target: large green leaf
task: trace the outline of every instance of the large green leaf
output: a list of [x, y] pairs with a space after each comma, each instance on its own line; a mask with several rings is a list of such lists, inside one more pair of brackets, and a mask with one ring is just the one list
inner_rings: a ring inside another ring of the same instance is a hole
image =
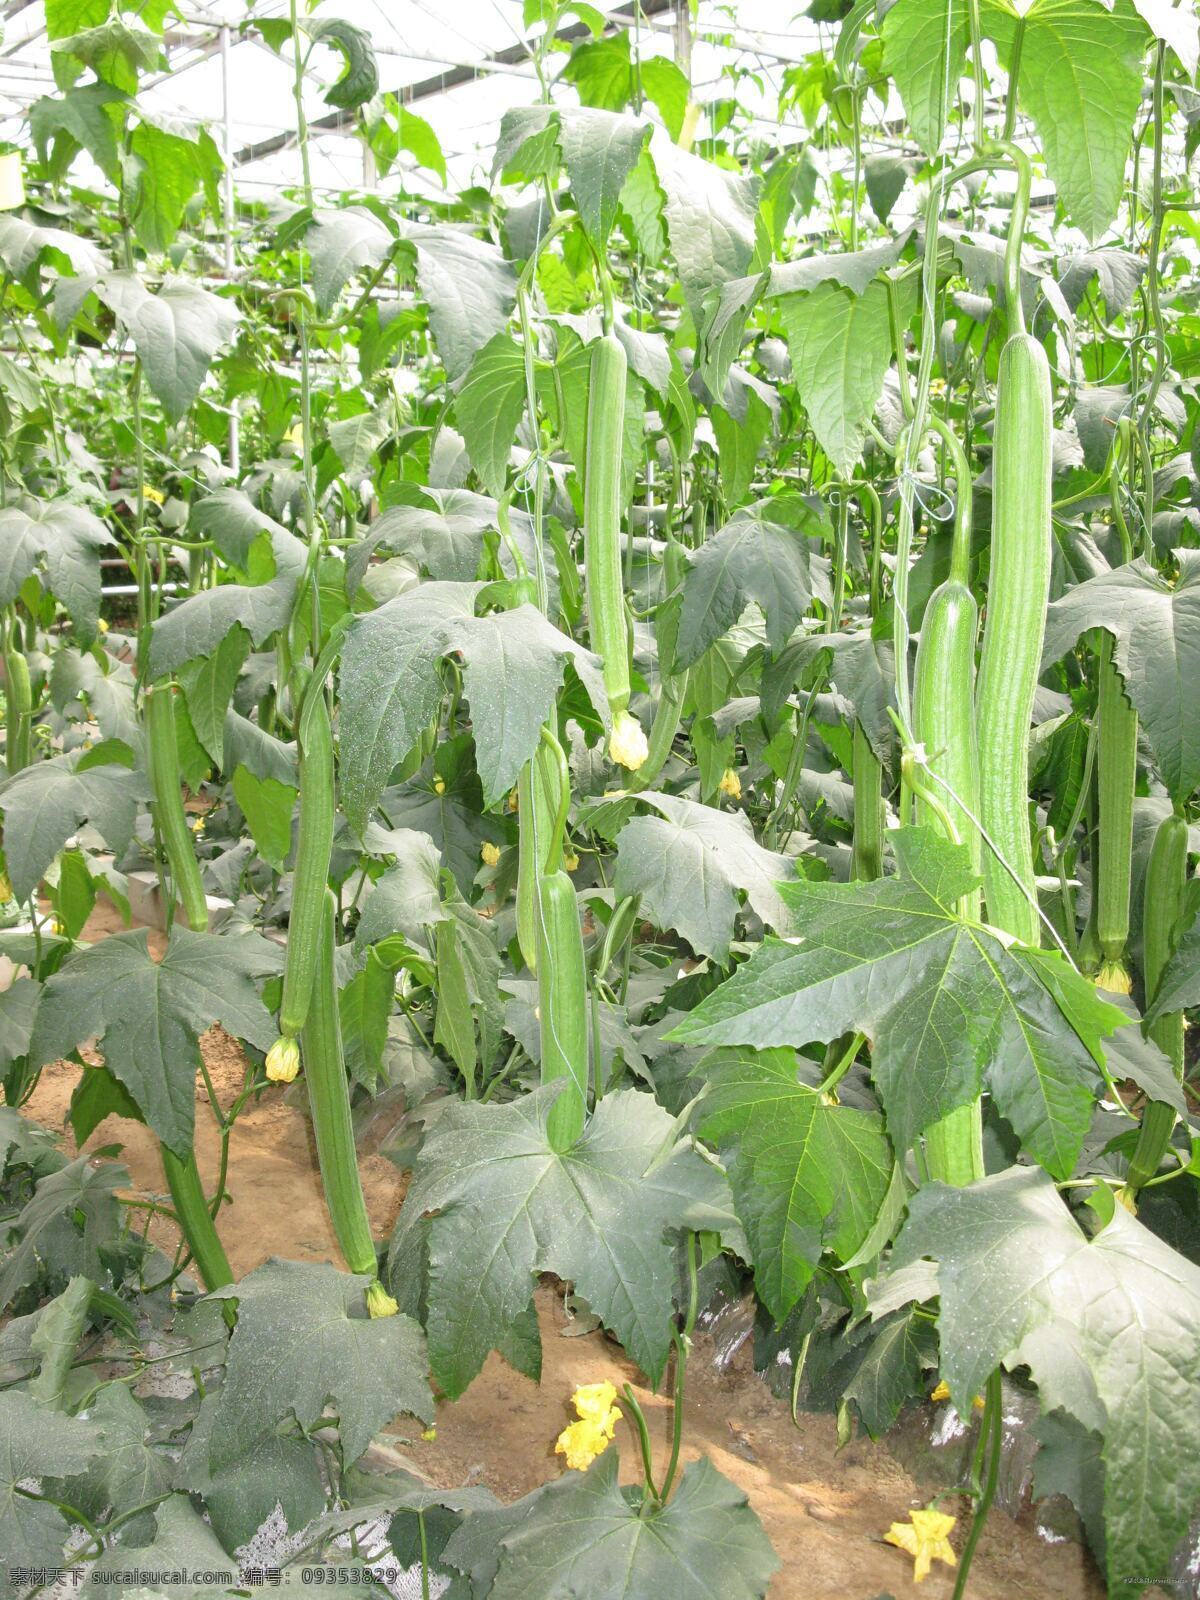
[[928, 153], [938, 152], [949, 111], [964, 67], [969, 39], [969, 6], [951, 5], [945, 0], [897, 0], [884, 17], [882, 28], [884, 66], [895, 82], [914, 135]]
[[712, 956], [721, 963], [727, 959], [739, 904], [738, 891], [745, 890], [750, 907], [769, 926], [777, 929], [790, 925], [780, 887], [795, 875], [791, 860], [760, 845], [744, 812], [723, 812], [680, 796], [649, 792], [638, 797], [662, 815], [637, 817], [626, 823], [617, 838], [615, 885], [621, 895], [641, 895], [641, 912], [658, 927], [676, 929], [698, 953]]
[[221, 167], [219, 153], [207, 133], [198, 139], [194, 129], [182, 130], [143, 121], [130, 137], [133, 160], [127, 172], [126, 198], [140, 242], [151, 252], [163, 252], [170, 246], [179, 231], [187, 205], [205, 180], [215, 178]]
[[430, 322], [437, 348], [451, 380], [457, 380], [467, 370], [475, 353], [505, 327], [516, 303], [516, 274], [495, 245], [451, 226], [441, 227], [414, 223], [406, 226], [404, 236], [416, 250], [417, 285], [428, 306]]
[[167, 277], [153, 294], [133, 272], [108, 273], [96, 284], [96, 292], [131, 336], [150, 387], [158, 397], [169, 420], [178, 422], [196, 399], [216, 353], [231, 339], [241, 315], [232, 303], [183, 278]]
[[828, 604], [830, 596], [827, 560], [814, 553], [809, 540], [828, 525], [824, 514], [800, 500], [790, 500], [787, 508], [795, 515], [786, 523], [771, 517], [772, 501], [762, 501], [740, 510], [692, 556], [684, 582], [675, 657], [678, 668], [693, 665], [710, 645], [737, 621], [749, 600], [755, 601], [766, 615], [768, 641], [776, 651], [782, 648], [816, 596]]
[[803, 670], [828, 651], [830, 683], [852, 705], [878, 759], [886, 764], [890, 759], [895, 735], [888, 710], [894, 703], [895, 684], [893, 647], [890, 638], [878, 638], [868, 632], [809, 633], [793, 638], [778, 655], [765, 661], [762, 677], [762, 703], [767, 716], [774, 716], [784, 703]]
[[1034, 0], [1031, 6], [1011, 0], [985, 0], [982, 18], [984, 32], [997, 42], [1002, 63], [1010, 67], [1020, 19], [1021, 41], [1017, 96], [1019, 104], [1030, 113], [1043, 145], [1048, 170], [1069, 219], [1095, 243], [1116, 216], [1123, 189], [1126, 162], [1143, 85], [1142, 61], [1149, 32], [1129, 0]]
[[341, 735], [345, 807], [353, 824], [360, 832], [394, 765], [410, 750], [436, 710], [443, 691], [441, 660], [453, 656], [460, 666], [477, 736], [476, 755], [486, 805], [493, 804], [512, 788], [521, 767], [533, 753], [563, 677], [569, 659], [584, 680], [598, 709], [605, 702], [596, 657], [554, 627], [532, 604], [478, 618], [472, 614], [477, 584], [427, 583], [354, 620], [345, 638], [340, 679], [343, 711]]
[[773, 1050], [762, 1052], [720, 1052], [700, 1069], [708, 1088], [701, 1107], [701, 1132], [719, 1145], [729, 1167], [735, 1202], [752, 1247], [757, 1292], [777, 1322], [782, 1322], [810, 1281], [826, 1249], [843, 1263], [851, 1260], [866, 1240], [889, 1190], [894, 1162], [879, 1114], [836, 1103], [800, 1079], [794, 1051]]
[[44, 96], [32, 105], [29, 112], [29, 127], [40, 160], [48, 162], [52, 176], [57, 180], [64, 178], [79, 150], [86, 150], [109, 180], [115, 183], [120, 179], [120, 158], [116, 135], [116, 123], [108, 108], [128, 100], [124, 92], [108, 83], [96, 82], [73, 87], [62, 97]]
[[114, 762], [88, 765], [88, 755], [77, 752], [33, 764], [0, 784], [0, 808], [4, 815], [4, 850], [10, 880], [17, 901], [27, 900], [67, 839], [86, 822], [91, 822], [117, 856], [124, 851], [132, 836], [139, 802], [151, 798], [144, 775]]
[[894, 356], [887, 285], [877, 279], [859, 295], [835, 281], [826, 281], [807, 293], [783, 295], [779, 301], [797, 390], [818, 441], [840, 473], [849, 477], [860, 458], [868, 422], [880, 398], [885, 376]]
[[306, 567], [306, 546], [285, 528], [264, 517], [273, 559], [273, 574], [266, 581], [253, 584], [226, 582], [190, 595], [151, 624], [150, 674], [156, 678], [177, 670], [197, 658], [210, 656], [223, 644], [232, 629], [240, 625], [260, 647], [274, 633], [285, 627], [290, 618], [298, 583]]
[[172, 1462], [168, 1455], [147, 1443], [151, 1419], [134, 1398], [127, 1383], [115, 1382], [102, 1386], [87, 1407], [88, 1420], [101, 1431], [102, 1449], [80, 1474], [69, 1477], [59, 1468], [54, 1475], [64, 1481], [58, 1498], [95, 1519], [103, 1519], [107, 1511], [118, 1516], [153, 1501], [171, 1486]]
[[959, 916], [956, 903], [976, 882], [965, 847], [952, 846], [930, 829], [905, 829], [892, 834], [900, 876], [850, 885], [796, 881], [779, 891], [799, 941], [768, 939], [740, 969], [673, 1030], [671, 1037], [690, 1044], [777, 1046], [831, 1041], [852, 1029], [862, 1030], [872, 1044], [872, 1070], [896, 1149], [905, 1151], [921, 1133], [987, 1086], [1030, 1154], [1058, 1178], [1072, 1174], [1101, 1084], [1096, 1062], [1103, 1059], [1102, 1036], [1129, 1022], [1123, 1013], [1106, 1002], [1056, 954], [1028, 951]]
[[420, 1329], [404, 1314], [372, 1319], [365, 1312], [364, 1291], [370, 1279], [341, 1272], [329, 1265], [272, 1260], [218, 1294], [237, 1301], [238, 1313], [211, 1431], [209, 1465], [214, 1473], [235, 1462], [292, 1413], [306, 1430], [316, 1426], [328, 1403], [335, 1406], [346, 1464], [356, 1462], [383, 1424], [401, 1411], [431, 1422], [435, 1408], [426, 1378], [425, 1345]]
[[8, 214], [0, 217], [0, 261], [16, 280], [27, 280], [33, 269], [48, 256], [56, 267], [83, 274], [99, 274], [103, 264], [102, 257], [90, 241], [61, 229], [37, 226], [21, 215]]
[[893, 1254], [894, 1282], [884, 1278], [877, 1302], [885, 1310], [914, 1297], [908, 1268], [925, 1256], [936, 1261], [942, 1372], [961, 1415], [968, 1414], [972, 1400], [998, 1365], [1029, 1366], [1047, 1411], [1061, 1407], [1104, 1438], [1106, 1555], [1111, 1593], [1119, 1593], [1131, 1574], [1163, 1575], [1200, 1499], [1200, 1451], [1194, 1448], [1194, 1419], [1200, 1411], [1200, 1270], [1119, 1207], [1094, 1239], [1082, 1230], [1052, 1182], [1037, 1169], [1011, 1168], [964, 1189], [927, 1185], [909, 1200], [909, 1216]]
[[311, 1442], [284, 1426], [244, 1440], [237, 1457], [214, 1471], [210, 1464], [211, 1427], [221, 1403], [219, 1390], [210, 1391], [203, 1400], [173, 1474], [171, 1487], [202, 1495], [206, 1511], [220, 1539], [234, 1550], [250, 1542], [278, 1506], [290, 1532], [298, 1532], [325, 1508], [325, 1499], [318, 1460]]
[[342, 57], [345, 68], [337, 81], [327, 89], [324, 96], [326, 103], [341, 109], [353, 110], [371, 100], [378, 91], [379, 83], [378, 67], [370, 34], [366, 30], [338, 17], [305, 18], [301, 26], [311, 39], [336, 49]]
[[340, 669], [340, 742], [342, 803], [352, 824], [361, 835], [395, 765], [407, 754], [436, 712], [444, 689], [440, 665], [449, 623], [472, 614], [479, 584], [435, 582], [424, 584], [353, 620], [344, 639]]
[[64, 1281], [74, 1275], [83, 1275], [102, 1285], [110, 1279], [101, 1252], [109, 1250], [120, 1231], [121, 1212], [115, 1193], [129, 1182], [127, 1169], [111, 1161], [96, 1166], [86, 1154], [39, 1181], [36, 1190], [11, 1224], [6, 1253], [0, 1272], [0, 1310], [7, 1309], [16, 1293], [33, 1282], [43, 1268]]
[[104, 524], [85, 507], [64, 502], [41, 503], [29, 501], [0, 510], [0, 605], [10, 605], [17, 597], [24, 582], [42, 565], [47, 586], [64, 605], [72, 619], [80, 642], [88, 643], [95, 635], [100, 602], [101, 584], [99, 558], [102, 551], [116, 542]]
[[506, 488], [509, 458], [526, 402], [526, 375], [522, 349], [509, 335], [500, 332], [475, 353], [465, 381], [455, 398], [455, 415], [473, 465], [484, 486], [491, 495], [501, 496]]
[[396, 238], [374, 213], [363, 207], [349, 207], [342, 210], [317, 212], [304, 240], [309, 251], [318, 308], [323, 312], [328, 311], [351, 278], [366, 267], [379, 267], [396, 245]]
[[660, 130], [654, 130], [649, 148], [665, 199], [664, 213], [682, 287], [689, 305], [699, 306], [706, 292], [746, 273], [754, 250], [758, 192], [754, 181], [738, 172], [729, 172], [677, 146]]
[[585, 106], [560, 110], [559, 142], [579, 213], [597, 248], [603, 248], [616, 215], [619, 197], [629, 175], [640, 156], [651, 127], [647, 122], [627, 115]]
[[724, 1478], [704, 1456], [685, 1467], [670, 1503], [646, 1515], [631, 1492], [619, 1487], [617, 1453], [610, 1449], [584, 1475], [570, 1474], [500, 1513], [476, 1512], [447, 1544], [443, 1560], [469, 1574], [480, 1562], [480, 1535], [499, 1535], [499, 1562], [493, 1585], [486, 1591], [491, 1600], [554, 1600], [567, 1595], [586, 1595], [589, 1600], [708, 1600], [761, 1600], [779, 1562], [744, 1492]]
[[[10, 1389], [0, 1393], [0, 1547], [9, 1568], [62, 1566], [60, 1558], [70, 1528], [63, 1514], [51, 1503], [21, 1491], [29, 1488], [29, 1480], [83, 1470], [103, 1447], [101, 1430], [94, 1424], [42, 1405], [24, 1393]], [[6, 1593], [11, 1580], [13, 1594], [24, 1588], [6, 1574]]]
[[239, 1582], [238, 1564], [229, 1556], [203, 1517], [185, 1494], [174, 1494], [154, 1508], [155, 1535], [149, 1543], [133, 1547], [116, 1542], [108, 1548], [88, 1574], [88, 1583], [121, 1592], [130, 1588], [114, 1576], [131, 1569], [167, 1575], [147, 1588], [132, 1590], [144, 1600], [157, 1600], [160, 1596], [175, 1600], [188, 1600], [227, 1593]]
[[243, 628], [235, 624], [225, 635], [210, 655], [197, 657], [178, 667], [179, 682], [184, 694], [189, 720], [200, 744], [218, 767], [222, 765], [226, 735], [225, 724], [236, 683], [249, 651], [251, 641]]
[[428, 1334], [433, 1375], [449, 1395], [460, 1394], [527, 1311], [539, 1271], [567, 1278], [655, 1384], [661, 1376], [669, 1348], [675, 1264], [667, 1232], [684, 1228], [729, 1230], [732, 1220], [727, 1183], [720, 1171], [684, 1144], [669, 1153], [673, 1120], [648, 1094], [620, 1090], [600, 1100], [580, 1141], [566, 1153], [555, 1153], [547, 1136], [547, 1116], [559, 1086], [551, 1085], [504, 1106], [449, 1102], [423, 1146], [390, 1251], [394, 1293], [415, 1303], [413, 1262], [428, 1252]]
[[1195, 690], [1200, 678], [1200, 551], [1181, 550], [1179, 579], [1173, 588], [1142, 558], [1080, 583], [1048, 608], [1043, 661], [1048, 664], [1058, 659], [1090, 628], [1104, 628], [1113, 635], [1115, 660], [1170, 792], [1184, 801], [1200, 783], [1200, 697]]
[[232, 1034], [266, 1051], [274, 1041], [277, 1032], [253, 982], [279, 970], [282, 952], [256, 935], [222, 936], [196, 932], [176, 924], [161, 962], [150, 957], [146, 929], [119, 934], [72, 955], [46, 983], [31, 1043], [31, 1058], [39, 1065], [67, 1054], [85, 1039], [96, 1036], [108, 1069], [124, 1084], [158, 1137], [181, 1157], [191, 1149], [194, 1122], [195, 1076], [200, 1064], [199, 1035], [217, 1022]]

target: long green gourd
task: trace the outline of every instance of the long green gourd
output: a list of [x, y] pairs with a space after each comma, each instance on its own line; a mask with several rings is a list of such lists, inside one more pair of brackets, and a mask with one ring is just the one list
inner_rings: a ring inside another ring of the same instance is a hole
[[853, 725], [852, 750], [853, 815], [852, 870], [855, 880], [870, 881], [882, 876], [883, 868], [884, 812], [882, 786], [882, 765], [872, 747], [860, 720], [856, 717]]
[[522, 957], [530, 972], [537, 972], [538, 878], [549, 867], [548, 852], [552, 842], [555, 808], [548, 797], [546, 784], [537, 754], [522, 767], [518, 777], [518, 869], [516, 899], [517, 940]]
[[[944, 441], [951, 456], [956, 483], [955, 521], [948, 578], [929, 596], [922, 620], [914, 673], [912, 732], [926, 753], [922, 787], [930, 798], [916, 797], [917, 822], [941, 826], [947, 819], [959, 841], [969, 847], [974, 868], [981, 868], [981, 841], [975, 820], [979, 814], [979, 774], [974, 695], [978, 608], [969, 586], [972, 527], [972, 481], [966, 453], [953, 430], [935, 416], [929, 423]], [[984, 1176], [981, 1104], [978, 1100], [959, 1107], [925, 1131], [925, 1152], [931, 1178], [961, 1187]], [[963, 916], [979, 918], [982, 896], [974, 889], [959, 901]]]
[[[674, 674], [664, 672], [660, 687], [658, 700], [647, 743], [646, 758], [629, 780], [628, 788], [641, 791], [654, 783], [670, 755], [680, 724], [691, 674], [689, 668]], [[688, 567], [683, 547], [669, 530], [663, 560], [665, 595], [659, 613], [660, 619], [664, 614], [663, 608], [680, 587]], [[662, 661], [663, 634], [659, 633], [660, 665]]]
[[[1173, 945], [1175, 931], [1182, 912], [1187, 883], [1189, 831], [1185, 817], [1177, 811], [1164, 818], [1156, 831], [1145, 876], [1143, 909], [1143, 972], [1147, 1006], [1153, 1001]], [[1123, 1200], [1130, 1205], [1137, 1193], [1157, 1172], [1168, 1147], [1176, 1120], [1176, 1111], [1165, 1102], [1151, 1102], [1144, 1108], [1138, 1139], [1129, 1166]], [[1182, 1010], [1159, 1016], [1149, 1029], [1149, 1036], [1169, 1058], [1177, 1078], [1183, 1078], [1185, 1022]]]
[[1127, 697], [1115, 660], [1112, 635], [1105, 631], [1099, 652], [1097, 757], [1098, 849], [1094, 890], [1096, 901], [1096, 927], [1102, 961], [1096, 979], [1098, 986], [1118, 993], [1130, 993], [1131, 979], [1124, 959], [1130, 921], [1131, 870], [1134, 798], [1136, 785], [1138, 717]]
[[553, 807], [547, 842], [537, 839], [535, 847], [547, 864], [537, 877], [537, 969], [541, 1083], [565, 1081], [565, 1087], [550, 1110], [548, 1134], [553, 1149], [562, 1152], [570, 1148], [582, 1132], [586, 1115], [589, 1055], [589, 1012], [587, 975], [581, 924], [574, 884], [560, 864], [570, 799], [569, 770], [560, 742], [549, 728], [544, 728], [536, 758], [544, 791]]
[[335, 965], [336, 896], [326, 885], [322, 891], [313, 991], [301, 1039], [310, 1112], [326, 1204], [338, 1243], [350, 1272], [372, 1277], [366, 1300], [372, 1317], [394, 1313], [398, 1307], [377, 1280], [377, 1256], [357, 1163], [349, 1089], [342, 1044]]
[[584, 560], [588, 613], [589, 643], [602, 662], [605, 688], [613, 721], [608, 750], [615, 761], [634, 771], [643, 764], [647, 754], [646, 737], [628, 708], [631, 691], [628, 630], [621, 556], [621, 480], [627, 364], [624, 346], [611, 330], [594, 342], [590, 364], [583, 486], [584, 512]]
[[189, 927], [196, 931], [206, 931], [209, 924], [207, 901], [182, 802], [182, 781], [176, 735], [173, 684], [159, 684], [149, 690], [146, 697], [146, 717], [149, 773], [153, 795], [154, 818], [170, 871], [173, 889]]
[[[154, 817], [170, 874], [170, 887], [181, 906], [188, 926], [199, 933], [208, 929], [208, 906], [183, 806], [174, 713], [173, 684], [160, 684], [148, 690], [145, 702], [149, 774], [152, 788]], [[213, 1290], [233, 1282], [233, 1275], [203, 1189], [193, 1149], [182, 1156], [160, 1144], [163, 1167], [174, 1211], [206, 1289]]]
[[299, 1067], [298, 1039], [305, 1024], [316, 981], [321, 926], [335, 824], [334, 757], [332, 731], [323, 682], [314, 675], [305, 692], [298, 731], [300, 750], [299, 795], [300, 815], [280, 1017], [280, 1038], [267, 1057], [267, 1075], [274, 1081], [292, 1081]]
[[6, 763], [8, 772], [11, 776], [29, 766], [31, 755], [31, 731], [32, 695], [28, 665], [25, 655], [13, 645], [4, 652], [6, 720]]
[[996, 390], [991, 554], [984, 634], [976, 697], [980, 774], [980, 816], [984, 831], [983, 876], [988, 920], [1023, 942], [1036, 947], [1041, 937], [1028, 811], [1028, 759], [1029, 733], [1043, 645], [1052, 553], [1052, 395], [1047, 358], [1041, 344], [1022, 332], [1011, 335], [1001, 351]]
[[[950, 818], [959, 841], [968, 846], [975, 869], [982, 870], [982, 843], [976, 821], [979, 815], [979, 762], [975, 707], [975, 655], [978, 633], [978, 607], [969, 586], [972, 533], [972, 494], [970, 469], [964, 449], [951, 428], [933, 416], [929, 423], [949, 448], [956, 480], [955, 519], [948, 576], [928, 598], [922, 620], [914, 673], [913, 734], [925, 751], [925, 764], [933, 778], [931, 791]], [[917, 796], [916, 820], [931, 826], [938, 820], [927, 800]], [[964, 914], [978, 918], [981, 899], [977, 891], [965, 899]]]

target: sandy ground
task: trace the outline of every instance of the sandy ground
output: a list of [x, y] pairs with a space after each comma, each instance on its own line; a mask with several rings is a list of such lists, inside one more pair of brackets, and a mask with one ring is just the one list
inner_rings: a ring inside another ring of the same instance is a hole
[[[860, 1440], [837, 1452], [833, 1418], [801, 1414], [798, 1426], [753, 1372], [748, 1348], [741, 1349], [724, 1372], [715, 1369], [711, 1344], [702, 1336], [690, 1363], [684, 1461], [703, 1453], [747, 1492], [783, 1564], [769, 1589], [769, 1600], [950, 1600], [954, 1574], [940, 1565], [918, 1589], [911, 1581], [911, 1559], [881, 1541], [888, 1525], [929, 1500], [937, 1486], [917, 1483], [886, 1446]], [[438, 1486], [482, 1483], [509, 1501], [564, 1471], [554, 1440], [571, 1417], [568, 1400], [575, 1386], [604, 1380], [633, 1384], [649, 1420], [659, 1464], [664, 1458], [670, 1410], [664, 1399], [647, 1391], [636, 1369], [602, 1333], [572, 1337], [560, 1287], [546, 1283], [537, 1294], [544, 1350], [542, 1384], [535, 1385], [494, 1356], [462, 1399], [440, 1404], [435, 1440], [426, 1442], [398, 1422], [396, 1446]], [[244, 1274], [273, 1254], [292, 1259], [340, 1261], [322, 1201], [304, 1097], [272, 1090], [243, 1111], [234, 1131], [227, 1185], [232, 1201], [220, 1214], [220, 1229], [234, 1272]], [[1016, 1521], [994, 1512], [983, 1536], [970, 1584], [971, 1600], [1101, 1600], [1103, 1589], [1088, 1556], [1074, 1543], [1049, 1545], [1038, 1537], [1028, 1508]], [[111, 1117], [94, 1130], [89, 1146], [119, 1143], [137, 1188], [161, 1194], [163, 1181], [154, 1139], [142, 1125]], [[403, 1199], [404, 1179], [386, 1157], [366, 1149], [359, 1154], [367, 1203], [377, 1236], [389, 1233]], [[78, 1068], [61, 1062], [46, 1069], [27, 1111], [55, 1131], [62, 1128]], [[204, 1038], [204, 1054], [219, 1099], [227, 1104], [241, 1087], [244, 1061], [237, 1043], [215, 1030]], [[201, 1102], [197, 1112], [197, 1157], [206, 1185], [214, 1184], [219, 1150], [214, 1120]], [[638, 1477], [632, 1429], [617, 1428], [625, 1477]], [[104, 902], [84, 935], [95, 939], [120, 925]], [[168, 1223], [157, 1242], [174, 1247]], [[965, 1529], [961, 1523], [952, 1537], [960, 1548]]]

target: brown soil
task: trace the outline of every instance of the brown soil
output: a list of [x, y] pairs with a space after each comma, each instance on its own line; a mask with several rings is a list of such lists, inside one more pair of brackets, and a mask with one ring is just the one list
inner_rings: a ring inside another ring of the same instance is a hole
[[[702, 1336], [689, 1369], [684, 1461], [703, 1453], [747, 1493], [783, 1563], [769, 1590], [770, 1600], [949, 1600], [954, 1585], [951, 1570], [939, 1565], [919, 1590], [911, 1582], [911, 1559], [881, 1541], [884, 1530], [930, 1499], [937, 1486], [917, 1483], [885, 1446], [858, 1440], [838, 1453], [833, 1418], [801, 1414], [798, 1427], [754, 1372], [745, 1346], [722, 1373], [715, 1369], [709, 1342]], [[605, 1380], [632, 1384], [649, 1420], [658, 1468], [664, 1459], [669, 1412], [665, 1398], [649, 1393], [634, 1366], [600, 1333], [572, 1337], [561, 1290], [547, 1282], [537, 1294], [545, 1358], [540, 1386], [515, 1373], [495, 1354], [462, 1400], [440, 1404], [434, 1441], [400, 1423], [394, 1441], [414, 1468], [441, 1486], [481, 1483], [511, 1501], [565, 1470], [553, 1451], [555, 1438], [570, 1419], [569, 1396], [577, 1385]], [[232, 1203], [220, 1215], [220, 1231], [235, 1273], [243, 1275], [272, 1255], [303, 1260], [340, 1260], [322, 1201], [304, 1096], [272, 1090], [244, 1110], [235, 1127], [227, 1184]], [[1001, 1512], [990, 1517], [972, 1570], [971, 1600], [1101, 1600], [1104, 1591], [1089, 1557], [1074, 1543], [1047, 1544], [1038, 1537], [1028, 1509], [1015, 1522]], [[111, 1117], [94, 1131], [89, 1147], [120, 1143], [135, 1186], [144, 1193], [162, 1194], [163, 1181], [154, 1139], [143, 1126]], [[389, 1232], [403, 1198], [404, 1180], [387, 1158], [367, 1150], [360, 1158], [367, 1204], [377, 1235]], [[51, 1129], [62, 1128], [78, 1068], [62, 1062], [47, 1068], [27, 1110]], [[244, 1063], [237, 1044], [215, 1029], [202, 1042], [218, 1099], [227, 1104], [241, 1087]], [[218, 1145], [213, 1119], [201, 1103], [197, 1115], [197, 1157], [206, 1184], [215, 1183]], [[639, 1477], [632, 1430], [624, 1423], [618, 1430], [624, 1477]], [[103, 901], [84, 935], [93, 940], [121, 925]], [[158, 1243], [174, 1248], [169, 1226], [161, 1222]], [[965, 1527], [960, 1522], [953, 1539], [960, 1549]]]

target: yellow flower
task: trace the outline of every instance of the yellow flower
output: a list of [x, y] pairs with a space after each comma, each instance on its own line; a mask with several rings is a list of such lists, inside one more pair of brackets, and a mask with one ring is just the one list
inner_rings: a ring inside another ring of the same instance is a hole
[[609, 743], [609, 755], [614, 762], [634, 771], [642, 766], [648, 755], [648, 742], [640, 723], [627, 711], [622, 711], [615, 717]]
[[485, 865], [492, 867], [498, 865], [501, 855], [500, 848], [494, 843], [487, 841], [481, 846], [481, 856]]
[[604, 1421], [615, 1408], [617, 1393], [614, 1385], [606, 1380], [596, 1384], [582, 1386], [575, 1391], [572, 1397], [572, 1402], [578, 1415], [581, 1419], [593, 1421]]
[[303, 449], [304, 435], [302, 425], [296, 422], [282, 435], [282, 442], [293, 445], [298, 449]]
[[735, 800], [741, 798], [742, 790], [739, 775], [732, 769], [725, 769], [718, 786], [719, 791]]
[[422, 1431], [420, 1436], [423, 1441], [428, 1442], [434, 1442], [437, 1437], [437, 1431], [435, 1426]]
[[97, 620], [98, 631], [102, 634], [106, 634], [109, 630], [109, 624], [107, 620], [102, 617]]
[[569, 874], [577, 870], [579, 865], [579, 857], [575, 852], [568, 850], [563, 854], [563, 865]]
[[[948, 1401], [951, 1397], [949, 1388], [945, 1380], [941, 1380], [931, 1393], [929, 1399], [934, 1402]], [[973, 1401], [974, 1408], [980, 1410], [985, 1409], [985, 1403], [982, 1397], [976, 1396]]]
[[156, 488], [149, 485], [144, 485], [142, 491], [143, 499], [159, 506], [165, 505], [165, 497], [161, 491]]
[[9, 904], [13, 898], [13, 893], [10, 881], [6, 873], [0, 873], [0, 905]]
[[957, 1566], [957, 1557], [947, 1538], [956, 1521], [954, 1517], [929, 1509], [911, 1511], [909, 1523], [893, 1523], [884, 1537], [885, 1541], [903, 1550], [914, 1558], [913, 1581], [919, 1583], [928, 1576], [933, 1560], [939, 1560], [952, 1567]]
[[519, 809], [519, 791], [515, 788], [509, 793], [507, 804], [507, 809], [511, 812], [516, 813]]
[[444, 794], [446, 789], [445, 781], [440, 777], [436, 778], [433, 786], [435, 794], [440, 795]]
[[205, 826], [205, 820], [203, 816], [196, 816], [192, 821], [190, 825], [192, 832], [198, 836], [203, 833]]
[[280, 1037], [272, 1046], [266, 1057], [266, 1075], [271, 1082], [289, 1083], [294, 1081], [299, 1071], [300, 1059], [298, 1042], [293, 1038]]
[[380, 1280], [375, 1280], [369, 1286], [366, 1293], [366, 1299], [369, 1316], [374, 1319], [391, 1316], [398, 1313], [398, 1303], [386, 1290]]
[[579, 1419], [561, 1432], [556, 1442], [555, 1451], [565, 1456], [568, 1468], [584, 1472], [613, 1439], [616, 1425], [623, 1415], [615, 1405], [616, 1389], [609, 1381], [584, 1386], [575, 1391], [572, 1400]]
[[929, 387], [929, 393], [935, 397], [939, 397], [945, 394], [947, 386], [945, 380], [941, 378], [935, 377], [930, 380]]

